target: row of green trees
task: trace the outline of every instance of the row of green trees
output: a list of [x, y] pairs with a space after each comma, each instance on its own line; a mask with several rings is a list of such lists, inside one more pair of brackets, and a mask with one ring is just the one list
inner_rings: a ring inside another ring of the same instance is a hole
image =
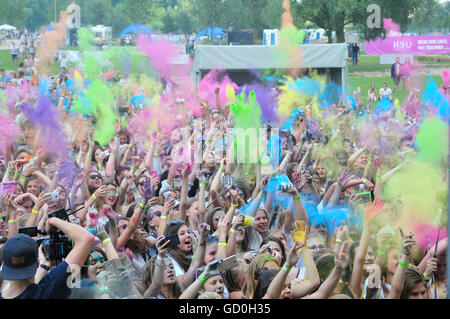
[[[213, 25], [236, 30], [255, 30], [260, 37], [264, 28], [280, 28], [283, 0], [77, 0], [76, 2], [81, 8], [81, 21], [84, 26], [101, 24], [113, 27], [114, 36], [128, 25], [134, 23], [142, 23], [157, 31], [164, 33], [192, 33]], [[366, 23], [369, 15], [366, 8], [371, 4], [376, 4], [380, 7], [381, 18], [390, 17], [401, 26], [402, 30], [422, 33], [448, 28], [450, 24], [450, 2], [441, 3], [437, 0], [291, 0], [291, 9], [295, 24], [300, 28], [311, 27], [323, 28], [330, 34], [335, 31], [338, 42], [344, 42], [344, 29], [351, 28], [364, 34], [369, 38], [382, 35], [382, 28], [368, 28]], [[21, 28], [36, 30], [54, 20], [55, 5], [57, 12], [65, 9], [73, 0], [0, 0], [0, 24], [6, 23]]]

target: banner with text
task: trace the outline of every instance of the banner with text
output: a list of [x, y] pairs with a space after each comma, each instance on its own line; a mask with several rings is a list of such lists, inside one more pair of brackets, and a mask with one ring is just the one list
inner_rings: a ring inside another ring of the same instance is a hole
[[366, 41], [365, 48], [365, 52], [369, 55], [392, 54], [450, 54], [450, 35], [434, 35], [432, 36], [400, 36], [388, 37], [384, 39], [380, 38], [370, 41]]

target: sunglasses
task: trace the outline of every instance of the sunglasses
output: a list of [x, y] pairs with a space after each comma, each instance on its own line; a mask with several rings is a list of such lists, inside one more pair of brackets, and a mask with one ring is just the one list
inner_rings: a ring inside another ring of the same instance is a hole
[[143, 187], [147, 185], [149, 183], [146, 181], [141, 181], [143, 182], [139, 182], [139, 185]]
[[103, 263], [105, 262], [105, 258], [102, 256], [98, 256], [94, 258], [91, 255], [90, 258], [88, 262], [88, 265], [84, 265], [82, 266], [86, 267], [94, 265], [99, 262], [99, 263]]
[[118, 228], [124, 230], [127, 228], [127, 224], [125, 224], [121, 226]]
[[184, 224], [185, 222], [181, 220], [177, 220], [175, 221], [171, 221], [170, 220], [169, 225], [173, 225]]
[[157, 211], [153, 213], [152, 216], [153, 217], [155, 215], [159, 217], [161, 217], [162, 213], [161, 211]]
[[101, 180], [102, 178], [102, 176], [100, 175], [90, 175], [90, 179], [93, 180], [97, 178]]
[[6, 216], [0, 216], [0, 221], [6, 220]]
[[23, 206], [24, 209], [28, 210], [33, 208], [35, 206], [33, 205], [29, 206]]

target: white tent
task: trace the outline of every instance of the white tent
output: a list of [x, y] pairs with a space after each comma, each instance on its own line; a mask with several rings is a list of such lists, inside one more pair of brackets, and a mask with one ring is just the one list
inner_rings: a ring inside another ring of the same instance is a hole
[[16, 30], [16, 27], [10, 25], [4, 24], [5, 25], [0, 25], [0, 30], [3, 31], [3, 30], [6, 31], [12, 31]]
[[240, 72], [252, 69], [280, 69], [299, 68], [328, 69], [330, 72], [331, 80], [341, 85], [344, 93], [348, 87], [347, 49], [345, 43], [338, 44], [311, 44], [298, 46], [299, 59], [295, 61], [290, 61], [285, 54], [280, 54], [280, 47], [274, 46], [253, 45], [241, 46], [215, 46], [199, 45], [196, 49], [192, 76], [198, 84], [204, 76], [211, 70], [215, 68], [221, 68], [229, 72]]

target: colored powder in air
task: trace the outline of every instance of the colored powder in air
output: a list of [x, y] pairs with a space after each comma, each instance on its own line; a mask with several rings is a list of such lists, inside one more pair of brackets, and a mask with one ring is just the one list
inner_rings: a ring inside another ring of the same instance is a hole
[[408, 220], [415, 220], [435, 224], [439, 216], [441, 210], [444, 209], [445, 203], [436, 195], [446, 191], [447, 187], [446, 183], [442, 178], [442, 170], [435, 165], [424, 161], [416, 160], [407, 164], [388, 180], [383, 189], [383, 199], [392, 202], [399, 201], [402, 203], [403, 211], [399, 216], [399, 221], [404, 222]]
[[262, 126], [261, 120], [261, 110], [256, 100], [255, 92], [251, 91], [248, 98], [248, 103], [246, 100], [246, 96], [243, 92], [237, 96], [236, 103], [231, 105], [231, 112], [235, 128], [234, 145], [235, 154], [239, 163], [252, 163], [251, 158], [254, 159], [258, 157], [259, 130]]
[[428, 249], [435, 245], [439, 234], [439, 241], [440, 241], [448, 237], [447, 229], [441, 228], [430, 224], [418, 223], [413, 223], [408, 227], [415, 235], [415, 239], [420, 250], [423, 254]]
[[11, 115], [6, 113], [0, 112], [0, 154], [5, 155], [13, 144], [16, 142], [17, 138], [21, 135], [21, 131], [19, 127], [15, 122], [14, 117]]
[[433, 78], [429, 74], [428, 78], [428, 82], [426, 86], [425, 90], [422, 95], [422, 101], [426, 106], [430, 113], [439, 115], [444, 121], [448, 121], [449, 109], [449, 99], [441, 93], [436, 83]]
[[306, 34], [305, 34], [304, 30], [300, 30], [295, 27], [291, 13], [290, 8], [290, 0], [283, 0], [283, 6], [284, 11], [282, 15], [282, 24], [280, 32], [280, 49], [278, 52], [282, 58], [289, 60], [292, 68], [290, 72], [290, 76], [297, 77], [300, 72], [300, 67], [302, 59], [302, 52], [299, 45], [303, 43]]
[[31, 124], [38, 128], [39, 130], [38, 136], [39, 144], [45, 149], [46, 153], [59, 154], [69, 149], [68, 139], [61, 124], [61, 115], [58, 109], [53, 104], [49, 98], [45, 96], [40, 96], [34, 109], [28, 102], [22, 103], [21, 107], [23, 112], [27, 117]]
[[418, 152], [418, 157], [426, 161], [432, 162], [443, 163], [447, 157], [448, 153], [448, 128], [447, 124], [437, 117], [427, 117], [423, 123], [420, 127], [419, 131], [416, 137], [416, 140]]
[[383, 21], [384, 28], [386, 32], [386, 35], [391, 36], [401, 35], [400, 26], [397, 24], [393, 22], [391, 18], [384, 18]]
[[212, 106], [217, 108], [216, 99], [216, 89], [219, 89], [219, 100], [223, 109], [227, 103], [227, 87], [229, 86], [235, 90], [239, 87], [229, 78], [229, 77], [225, 70], [221, 69], [213, 69], [202, 79], [197, 89], [199, 98], [203, 101]]
[[245, 94], [248, 96], [252, 90], [255, 92], [256, 99], [261, 109], [262, 115], [262, 121], [265, 122], [278, 123], [279, 120], [276, 108], [277, 108], [277, 102], [276, 97], [273, 92], [274, 87], [270, 86], [266, 86], [260, 83], [254, 82], [253, 83], [240, 88], [235, 93], [240, 94], [245, 88]]

